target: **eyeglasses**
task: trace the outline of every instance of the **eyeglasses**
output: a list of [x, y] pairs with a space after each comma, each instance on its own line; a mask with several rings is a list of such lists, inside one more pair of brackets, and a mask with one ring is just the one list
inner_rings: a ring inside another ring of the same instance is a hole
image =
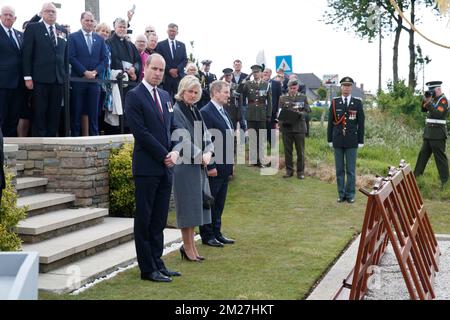
[[149, 33], [156, 32], [154, 30], [146, 30], [145, 33]]

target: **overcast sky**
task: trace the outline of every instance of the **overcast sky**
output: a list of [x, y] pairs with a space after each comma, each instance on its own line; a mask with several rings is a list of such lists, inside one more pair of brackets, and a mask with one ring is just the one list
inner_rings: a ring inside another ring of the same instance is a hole
[[[167, 24], [173, 22], [179, 24], [179, 34], [177, 39], [186, 43], [190, 52], [189, 41], [195, 41], [194, 54], [197, 59], [209, 59], [213, 61], [211, 71], [219, 75], [224, 67], [232, 67], [233, 59], [240, 58], [244, 64], [243, 70], [248, 73], [251, 65], [255, 63], [258, 52], [264, 49], [267, 67], [275, 68], [275, 55], [293, 55], [293, 72], [302, 73], [314, 73], [321, 78], [326, 74], [338, 74], [340, 78], [349, 75], [359, 84], [363, 83], [366, 90], [376, 91], [378, 84], [378, 41], [372, 44], [357, 38], [351, 33], [339, 29], [335, 26], [327, 25], [320, 21], [327, 6], [327, 0], [289, 0], [271, 1], [263, 0], [255, 1], [233, 0], [224, 1], [208, 0], [169, 0], [165, 1], [151, 0], [100, 0], [101, 22], [111, 23], [118, 16], [126, 17], [126, 12], [136, 3], [136, 12], [132, 22], [133, 37], [143, 32], [146, 25], [153, 24], [161, 40], [166, 39]], [[417, 42], [421, 45], [425, 55], [429, 55], [433, 62], [426, 67], [425, 80], [444, 80], [444, 89], [447, 94], [450, 87], [450, 50], [431, 45], [417, 36]], [[446, 18], [440, 21], [429, 12], [420, 12], [425, 16], [419, 28], [428, 36], [450, 46], [450, 34]], [[84, 9], [84, 0], [59, 0], [62, 6], [58, 13], [58, 22], [71, 24], [72, 31], [78, 31], [80, 14]], [[23, 22], [39, 11], [44, 1], [18, 0], [0, 0], [2, 6], [7, 4], [15, 6], [18, 19], [15, 27], [20, 29]], [[393, 37], [387, 36], [383, 43], [383, 88], [392, 76], [392, 55]], [[408, 34], [403, 31], [400, 55], [400, 78], [407, 78], [409, 60], [407, 44]], [[423, 87], [420, 75], [418, 88]]]

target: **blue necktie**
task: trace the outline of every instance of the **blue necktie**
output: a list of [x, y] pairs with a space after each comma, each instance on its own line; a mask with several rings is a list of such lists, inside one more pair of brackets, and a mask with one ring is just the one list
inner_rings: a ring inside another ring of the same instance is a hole
[[232, 127], [227, 115], [226, 115], [225, 111], [223, 107], [222, 108], [221, 106], [220, 111], [223, 117], [226, 122], [229, 129], [232, 129]]
[[12, 34], [12, 30], [10, 28], [8, 31], [10, 40], [13, 45], [13, 46], [16, 50], [18, 47], [14, 39]]
[[87, 33], [86, 34], [86, 38], [88, 49], [90, 54], [92, 54], [92, 41], [91, 34]]
[[50, 38], [52, 42], [54, 47], [58, 46], [57, 45], [55, 35], [53, 31], [53, 26], [50, 26], [49, 28]]

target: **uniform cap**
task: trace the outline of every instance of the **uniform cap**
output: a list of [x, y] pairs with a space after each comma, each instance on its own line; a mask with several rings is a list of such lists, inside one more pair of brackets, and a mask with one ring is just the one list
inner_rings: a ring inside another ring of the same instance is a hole
[[251, 69], [253, 72], [257, 72], [262, 71], [263, 67], [262, 69], [262, 66], [258, 65], [255, 65], [251, 66]]
[[204, 60], [200, 62], [204, 65], [209, 65], [213, 62], [210, 60]]
[[347, 76], [348, 77], [345, 77], [340, 80], [340, 84], [342, 85], [351, 84], [349, 85], [354, 85], [354, 83], [353, 79]]
[[442, 81], [430, 81], [432, 82], [427, 82], [426, 85], [429, 89], [430, 90], [435, 89], [433, 88], [441, 87]]
[[223, 70], [223, 74], [226, 75], [231, 75], [233, 71], [234, 70], [230, 68], [226, 68]]

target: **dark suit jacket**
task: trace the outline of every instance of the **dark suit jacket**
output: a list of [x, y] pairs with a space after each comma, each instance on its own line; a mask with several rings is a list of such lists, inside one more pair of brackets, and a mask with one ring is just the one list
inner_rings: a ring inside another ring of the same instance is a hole
[[269, 84], [270, 83], [272, 95], [272, 121], [274, 121], [277, 117], [279, 105], [279, 101], [280, 97], [282, 94], [282, 86], [280, 82], [274, 80], [270, 80]]
[[[66, 74], [67, 50], [67, 40], [58, 36], [57, 43], [57, 47], [55, 48], [50, 38], [48, 30], [43, 22], [33, 23], [28, 25], [24, 34], [23, 55], [23, 75], [32, 77], [33, 81], [41, 83], [57, 83], [62, 84]], [[57, 28], [58, 32], [64, 34]]]
[[[231, 146], [233, 146], [234, 142], [233, 130], [229, 130], [228, 126], [220, 113], [212, 102], [210, 102], [200, 110], [202, 116], [205, 124], [208, 130], [214, 129], [219, 130], [223, 138], [223, 143], [221, 151], [218, 149], [220, 145], [214, 145], [214, 148], [216, 156], [220, 155], [219, 159], [221, 163], [214, 162], [208, 166], [208, 171], [216, 168], [218, 173], [218, 177], [222, 177], [225, 178], [231, 176], [233, 173], [233, 162], [228, 162], [227, 157], [234, 161], [234, 154], [233, 149], [227, 150], [227, 140], [231, 142]], [[231, 126], [233, 126], [233, 123], [230, 117], [228, 116]]]
[[155, 50], [155, 51], [163, 56], [166, 62], [165, 74], [167, 78], [168, 77], [174, 79], [170, 76], [169, 71], [171, 69], [178, 69], [179, 79], [181, 79], [185, 74], [184, 69], [187, 64], [188, 60], [187, 55], [185, 44], [183, 42], [176, 40], [176, 50], [175, 55], [173, 60], [172, 57], [168, 39], [159, 42]]
[[243, 80], [248, 77], [248, 74], [242, 73], [241, 74], [238, 82], [237, 83], [233, 72], [232, 77], [232, 83], [236, 83], [238, 84], [242, 83]]
[[[333, 99], [332, 104], [329, 110], [329, 114], [327, 138], [329, 143], [333, 141], [333, 147], [338, 148], [357, 148], [359, 144], [364, 144], [365, 117], [362, 105], [362, 101], [353, 97], [351, 99], [348, 106], [344, 104], [341, 97]], [[345, 121], [346, 125], [345, 136], [343, 133], [343, 123], [335, 124], [335, 112], [338, 120], [345, 116]], [[350, 117], [353, 112], [354, 116]]]
[[22, 55], [21, 48], [23, 44], [23, 34], [15, 29], [13, 31], [19, 43], [20, 49], [15, 46], [13, 46], [9, 38], [9, 36], [0, 25], [0, 89], [14, 89], [23, 83], [22, 68]]
[[151, 94], [145, 86], [141, 83], [135, 88], [129, 91], [125, 100], [125, 115], [130, 129], [135, 139], [135, 143], [133, 157], [133, 176], [162, 176], [166, 174], [171, 175], [171, 170], [166, 167], [164, 163], [165, 158], [172, 149], [171, 134], [175, 129], [173, 122], [173, 111], [168, 110], [171, 105], [171, 99], [168, 93], [161, 89], [157, 89], [161, 100], [164, 117], [163, 121]]
[[83, 77], [85, 71], [89, 70], [90, 71], [96, 70], [99, 75], [105, 70], [108, 63], [108, 59], [105, 42], [102, 37], [95, 33], [92, 33], [92, 38], [93, 42], [91, 55], [89, 52], [85, 38], [82, 29], [76, 32], [71, 34], [69, 38], [69, 60], [72, 67], [72, 76], [79, 77]]
[[0, 130], [0, 200], [1, 198], [1, 189], [3, 189], [6, 187], [5, 178], [4, 167], [3, 169], [4, 161], [4, 155], [3, 150], [4, 152], [3, 141], [3, 137], [2, 130]]

